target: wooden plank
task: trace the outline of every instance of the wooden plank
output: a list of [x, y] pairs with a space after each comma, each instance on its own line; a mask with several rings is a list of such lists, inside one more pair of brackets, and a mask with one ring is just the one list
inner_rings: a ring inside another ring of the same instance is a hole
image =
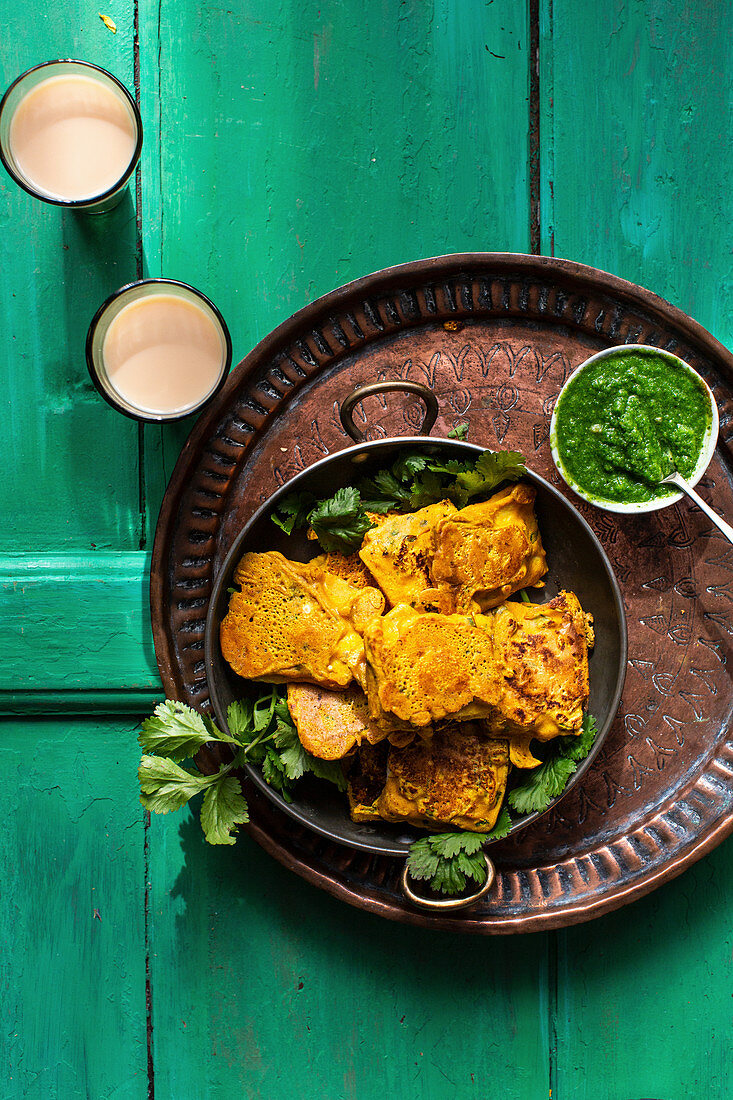
[[[527, 250], [529, 242], [527, 103], [529, 38], [525, 6], [505, 0], [425, 4], [388, 2], [378, 10], [334, 0], [324, 5], [271, 4], [197, 10], [140, 0], [141, 103], [149, 133], [159, 128], [160, 165], [145, 175], [143, 238], [147, 270], [189, 281], [212, 296], [231, 326], [235, 362], [291, 312], [329, 289], [380, 267], [428, 255], [467, 249]], [[482, 1097], [495, 1088], [508, 1098], [548, 1094], [545, 938], [536, 936], [521, 946], [439, 936], [381, 922], [345, 907], [288, 874], [243, 837], [233, 850], [206, 849], [197, 822], [188, 815], [154, 820], [151, 827], [153, 1034], [156, 1091], [167, 1095], [381, 1098], [388, 1080], [392, 1096]], [[180, 427], [145, 432], [146, 490], [151, 525], [183, 431]]]
[[[13, 554], [0, 556], [0, 594], [6, 631], [4, 691], [0, 692], [0, 709], [33, 709], [55, 692], [61, 709], [84, 709], [83, 700], [73, 701], [82, 692], [98, 693], [85, 705], [99, 705], [100, 695], [128, 697], [128, 709], [137, 711], [142, 701], [146, 708], [151, 697], [161, 698], [162, 690], [154, 656], [149, 611], [149, 555], [141, 552], [99, 553], [36, 556]], [[111, 698], [103, 709], [115, 710], [120, 703], [110, 706]]]
[[[540, 131], [542, 250], [591, 264], [649, 287], [693, 315], [725, 343], [731, 341], [731, 261], [726, 217], [733, 167], [726, 130], [732, 91], [730, 27], [727, 10], [719, 4], [677, 5], [666, 0], [595, 7], [591, 21], [582, 0], [541, 0]], [[731, 945], [729, 921], [733, 851], [729, 843], [679, 879], [631, 908], [558, 936], [553, 1095], [585, 1098], [642, 1096], [686, 1098], [729, 1095]]]
[[[0, 549], [16, 549], [21, 531], [25, 548], [42, 551], [94, 547], [137, 549], [140, 537], [137, 425], [113, 411], [96, 393], [87, 374], [84, 353], [85, 333], [96, 308], [112, 291], [135, 277], [136, 233], [134, 202], [130, 197], [110, 215], [94, 218], [67, 212], [32, 199], [3, 172], [0, 181], [0, 225], [5, 255], [14, 259], [0, 268], [0, 301], [3, 310], [5, 351], [0, 369], [6, 402], [4, 478], [0, 484], [0, 511], [14, 520], [0, 531]], [[71, 4], [35, 12], [22, 5], [5, 5], [3, 16], [3, 53], [0, 70], [3, 88], [25, 69], [52, 58], [79, 57], [103, 65], [133, 88], [133, 2], [123, 0], [114, 7], [117, 35], [106, 29], [95, 9], [72, 0]]]
[[144, 867], [144, 817], [133, 778], [138, 753], [134, 733], [128, 722], [84, 721], [5, 722], [3, 730], [3, 760], [7, 779], [0, 796], [4, 826], [0, 876], [3, 884], [0, 912], [0, 988], [0, 1018], [3, 1096], [42, 1100], [73, 1100], [88, 1096], [100, 1100], [142, 1100], [147, 1096], [147, 1041], [145, 996]]
[[491, 941], [395, 925], [342, 904], [290, 874], [241, 834], [233, 849], [206, 847], [195, 815], [188, 811], [151, 822], [151, 966], [153, 997], [153, 1041], [156, 1095], [223, 1099], [235, 1095], [283, 1100], [297, 1096], [306, 1100], [383, 1100], [384, 1096], [483, 1100], [491, 1094], [517, 1100], [548, 1095], [548, 1011], [545, 936]]
[[733, 88], [733, 44], [728, 7], [710, 1], [692, 6], [665, 0], [641, 0], [595, 7], [591, 20], [584, 0], [542, 0], [540, 89], [541, 95], [542, 251], [597, 266], [650, 288], [688, 312], [725, 344], [733, 341], [733, 259], [729, 245], [729, 198], [733, 182], [728, 126]]
[[[528, 32], [526, 7], [507, 0], [403, 4], [391, 0], [374, 10], [344, 2], [297, 5], [278, 0], [264, 8], [250, 0], [229, 8], [185, 9], [170, 0], [140, 0], [142, 106], [149, 133], [159, 126], [161, 159], [159, 174], [146, 175], [144, 249], [149, 270], [189, 281], [212, 296], [231, 327], [235, 363], [269, 331], [299, 307], [336, 286], [384, 266], [439, 253], [472, 250], [528, 251]], [[167, 471], [164, 458], [152, 443], [145, 473], [150, 512], [154, 517]], [[159, 97], [155, 95], [157, 48], [162, 72]], [[175, 429], [163, 429], [163, 438], [180, 440]]]
[[733, 897], [733, 848], [729, 842], [674, 882], [626, 910], [561, 934], [559, 943], [556, 1096], [584, 1100], [598, 1100], [605, 1097], [673, 1097], [678, 1100], [731, 1096], [733, 1086], [730, 1052], [733, 1039], [730, 1004], [733, 975], [733, 937], [729, 926]]

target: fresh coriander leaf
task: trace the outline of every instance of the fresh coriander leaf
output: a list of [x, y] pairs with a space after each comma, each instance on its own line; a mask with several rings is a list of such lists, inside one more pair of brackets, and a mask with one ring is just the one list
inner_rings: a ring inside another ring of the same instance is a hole
[[508, 802], [513, 809], [523, 814], [544, 810], [555, 797], [562, 793], [569, 778], [576, 770], [575, 762], [564, 757], [554, 757], [530, 772], [522, 785], [511, 790], [508, 795]]
[[383, 513], [392, 510], [396, 510], [401, 506], [409, 506], [410, 494], [408, 489], [400, 483], [393, 473], [387, 470], [380, 470], [371, 478], [364, 478], [359, 484], [359, 492], [362, 497], [364, 510]]
[[467, 832], [455, 832], [436, 835], [430, 838], [433, 850], [438, 854], [445, 857], [451, 857], [456, 855], [460, 852], [471, 854], [480, 850], [483, 843], [483, 834]]
[[526, 475], [526, 469], [522, 455], [515, 451], [506, 451], [496, 452], [484, 451], [479, 457], [473, 469], [457, 475], [453, 497], [456, 502], [465, 503], [473, 497], [491, 490], [505, 480], [517, 480]]
[[452, 459], [441, 462], [436, 459], [430, 459], [427, 464], [428, 468], [434, 472], [441, 474], [449, 475], [453, 478], [460, 473], [468, 472], [473, 470], [475, 466], [475, 461], [464, 461]]
[[168, 758], [175, 761], [180, 761], [194, 756], [202, 746], [211, 741], [218, 741], [236, 745], [235, 739], [219, 730], [210, 718], [202, 716], [190, 707], [178, 701], [167, 700], [155, 707], [154, 714], [143, 722], [138, 737], [139, 743], [144, 753]]
[[262, 763], [262, 774], [268, 785], [279, 791], [287, 802], [292, 802], [291, 783], [286, 773], [285, 767], [279, 755], [272, 747], [268, 747], [266, 754]]
[[258, 733], [267, 728], [272, 720], [275, 708], [278, 701], [278, 691], [277, 686], [273, 686], [268, 694], [262, 695], [254, 702], [252, 718], [253, 728], [254, 732]]
[[283, 769], [289, 779], [297, 779], [302, 777], [306, 770], [306, 752], [299, 739], [296, 730], [288, 715], [288, 721], [278, 720], [273, 735], [275, 745], [278, 752]]
[[579, 761], [586, 758], [595, 742], [597, 734], [597, 726], [593, 716], [586, 714], [583, 719], [581, 732], [577, 735], [567, 735], [558, 739], [561, 755], [573, 761]]
[[458, 868], [466, 877], [471, 879], [481, 885], [486, 881], [487, 873], [487, 867], [485, 858], [482, 851], [478, 851], [472, 854], [461, 852], [457, 855], [455, 861]]
[[456, 894], [462, 892], [466, 885], [466, 877], [459, 868], [456, 859], [441, 859], [429, 886], [434, 890], [446, 894]]
[[408, 452], [407, 454], [400, 456], [392, 466], [392, 472], [395, 478], [404, 483], [410, 481], [417, 473], [426, 468], [430, 460], [429, 456], [420, 453], [412, 452]]
[[484, 835], [468, 832], [453, 832], [420, 839], [410, 846], [407, 863], [409, 875], [415, 879], [429, 880], [432, 890], [448, 894], [458, 893], [465, 889], [466, 879], [470, 878], [481, 885], [486, 881], [486, 863], [483, 853]]
[[483, 835], [483, 841], [504, 839], [510, 831], [513, 823], [507, 807], [504, 805], [495, 824], [491, 830]]
[[448, 438], [453, 439], [465, 440], [467, 436], [469, 428], [468, 423], [461, 423], [456, 425], [451, 429], [447, 433]]
[[206, 789], [201, 809], [200, 819], [206, 841], [211, 844], [235, 844], [236, 825], [249, 822], [247, 802], [242, 794], [240, 781], [235, 776], [226, 776]]
[[431, 848], [430, 839], [426, 837], [412, 843], [409, 850], [407, 861], [408, 872], [413, 879], [420, 880], [431, 879], [436, 873], [441, 857]]
[[288, 705], [286, 696], [280, 695], [275, 702], [274, 713], [277, 719], [286, 724], [294, 725], [292, 719]]
[[248, 698], [231, 703], [227, 710], [227, 724], [232, 735], [240, 745], [246, 745], [251, 738], [253, 726], [253, 703]]
[[416, 510], [441, 501], [446, 498], [447, 492], [444, 482], [439, 475], [430, 470], [424, 470], [414, 480], [410, 495], [410, 508]]
[[306, 752], [296, 737], [286, 748], [280, 748], [280, 759], [288, 779], [294, 780], [302, 778], [307, 770]]
[[339, 791], [345, 791], [347, 788], [347, 783], [340, 762], [336, 760], [332, 761], [322, 760], [307, 752], [306, 757], [307, 770], [317, 778], [325, 780], [332, 783], [337, 787]]
[[174, 761], [157, 756], [143, 755], [138, 772], [141, 790], [140, 800], [147, 809], [153, 812], [163, 814], [180, 809], [195, 795], [203, 791], [217, 781], [220, 776], [231, 769], [232, 765], [227, 766], [214, 776], [206, 776], [180, 768]]
[[316, 499], [312, 493], [308, 492], [290, 493], [281, 500], [276, 510], [271, 515], [271, 520], [289, 536], [295, 528], [306, 525], [308, 513], [316, 503]]
[[364, 535], [373, 525], [363, 508], [359, 491], [351, 486], [337, 490], [332, 498], [320, 502], [308, 513], [308, 521], [322, 547], [326, 552], [337, 551], [351, 552], [360, 546]]

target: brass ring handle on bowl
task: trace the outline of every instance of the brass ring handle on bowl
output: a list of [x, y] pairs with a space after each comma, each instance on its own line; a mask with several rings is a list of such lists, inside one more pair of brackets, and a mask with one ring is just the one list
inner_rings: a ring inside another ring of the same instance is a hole
[[340, 417], [343, 428], [355, 442], [360, 443], [365, 441], [364, 433], [354, 424], [353, 411], [356, 405], [366, 397], [388, 392], [406, 392], [415, 394], [423, 400], [426, 410], [422, 424], [415, 434], [420, 436], [429, 434], [437, 418], [438, 412], [438, 401], [432, 390], [422, 383], [410, 381], [393, 380], [362, 385], [358, 387], [341, 402]]
[[487, 894], [494, 882], [496, 875], [495, 865], [484, 851], [484, 857], [486, 862], [487, 874], [486, 880], [478, 890], [470, 895], [457, 898], [450, 898], [441, 900], [425, 898], [414, 892], [410, 885], [410, 878], [406, 861], [402, 875], [402, 888], [405, 895], [412, 904], [420, 908], [436, 912], [454, 911], [469, 907]]

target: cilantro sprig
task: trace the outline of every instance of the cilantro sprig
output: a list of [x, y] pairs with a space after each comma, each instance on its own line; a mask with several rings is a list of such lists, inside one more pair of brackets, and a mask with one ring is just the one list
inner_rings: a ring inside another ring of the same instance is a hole
[[[220, 730], [211, 718], [180, 702], [168, 700], [156, 706], [154, 714], [143, 722], [138, 739], [143, 752], [138, 772], [142, 803], [149, 811], [162, 814], [179, 810], [198, 794], [203, 794], [200, 817], [205, 839], [211, 844], [234, 844], [237, 826], [249, 820], [248, 807], [236, 771], [246, 762], [260, 767], [266, 782], [280, 792], [286, 801], [292, 801], [292, 789], [295, 782], [307, 773], [334, 783], [345, 791], [345, 779], [338, 763], [320, 760], [308, 753], [301, 744], [289, 713], [283, 687], [277, 685], [268, 688], [262, 695], [232, 703], [227, 712], [229, 734]], [[232, 760], [211, 776], [179, 766], [184, 761], [193, 757], [203, 746], [213, 742], [229, 745], [235, 752]]]
[[[436, 892], [451, 895], [465, 891], [469, 878], [480, 887], [486, 880], [486, 865], [482, 850], [487, 842], [506, 838], [514, 822], [505, 804], [493, 829], [487, 833], [459, 831], [422, 838], [410, 846], [407, 864], [412, 879], [429, 881], [430, 888]], [[528, 773], [523, 783], [509, 791], [507, 798], [510, 808], [522, 815], [544, 810], [562, 793], [570, 777], [577, 770], [577, 763], [589, 754], [597, 734], [595, 719], [586, 713], [580, 734], [560, 737], [553, 744], [554, 752], [548, 759]]]
[[413, 511], [447, 498], [461, 508], [474, 499], [491, 491], [504, 481], [516, 481], [527, 473], [522, 455], [515, 451], [483, 452], [476, 460], [464, 461], [454, 460], [442, 461], [424, 453], [408, 451], [388, 467], [360, 480], [356, 486], [340, 489], [329, 499], [319, 501], [309, 492], [287, 494], [272, 515], [273, 522], [289, 535], [297, 527], [310, 526], [324, 550], [352, 552], [360, 546], [365, 533], [374, 525], [368, 514]]
[[557, 739], [554, 745], [555, 750], [551, 756], [537, 767], [529, 771], [523, 783], [509, 791], [508, 796], [509, 805], [520, 814], [542, 811], [548, 807], [551, 801], [562, 793], [570, 777], [577, 769], [577, 763], [588, 755], [595, 741], [597, 730], [595, 720], [591, 715], [585, 714], [580, 735], [568, 735]]

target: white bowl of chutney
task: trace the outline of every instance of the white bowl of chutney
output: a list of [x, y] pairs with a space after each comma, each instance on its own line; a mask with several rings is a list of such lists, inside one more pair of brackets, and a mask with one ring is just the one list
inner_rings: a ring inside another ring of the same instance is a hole
[[635, 514], [651, 512], [678, 502], [682, 495], [679, 491], [656, 483], [675, 469], [693, 486], [705, 473], [716, 447], [719, 425], [717, 405], [707, 384], [691, 366], [670, 352], [648, 345], [628, 344], [609, 348], [590, 357], [573, 372], [558, 394], [550, 425], [550, 445], [555, 466], [567, 485], [580, 497], [606, 511]]

